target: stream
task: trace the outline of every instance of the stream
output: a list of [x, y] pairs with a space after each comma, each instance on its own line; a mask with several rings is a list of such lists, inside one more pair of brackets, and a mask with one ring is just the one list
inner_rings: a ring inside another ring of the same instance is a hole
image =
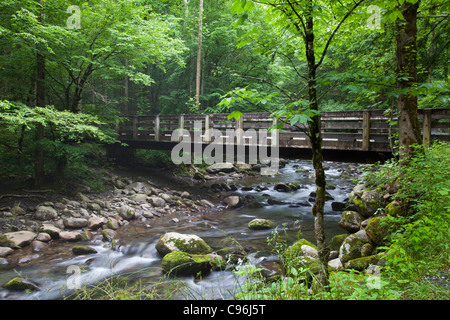
[[[0, 287], [0, 299], [36, 299], [41, 300], [64, 299], [74, 292], [68, 286], [94, 284], [111, 276], [122, 275], [130, 284], [139, 281], [141, 288], [152, 287], [161, 283], [162, 275], [160, 267], [162, 259], [156, 251], [155, 245], [160, 236], [169, 231], [184, 233], [195, 234], [203, 238], [214, 250], [237, 245], [247, 252], [251, 264], [277, 260], [267, 242], [275, 230], [250, 230], [247, 226], [248, 222], [255, 218], [266, 218], [275, 222], [279, 231], [286, 235], [289, 244], [296, 240], [300, 231], [301, 237], [315, 243], [310, 193], [315, 191], [312, 162], [308, 160], [289, 160], [285, 167], [281, 168], [276, 176], [255, 177], [249, 176], [232, 182], [239, 186], [238, 190], [229, 192], [246, 198], [254, 204], [237, 209], [215, 208], [193, 215], [177, 216], [178, 222], [174, 223], [170, 220], [174, 217], [169, 215], [156, 219], [149, 219], [150, 228], [140, 221], [133, 221], [121, 228], [118, 234], [119, 244], [114, 248], [104, 243], [99, 236], [90, 241], [83, 241], [75, 245], [88, 245], [96, 249], [97, 253], [89, 255], [74, 256], [71, 251], [74, 243], [62, 243], [41, 253], [37, 259], [22, 267], [10, 269], [5, 268], [0, 271], [0, 283], [5, 283], [17, 275], [38, 282], [42, 290], [30, 293], [12, 292]], [[245, 281], [245, 276], [239, 276], [234, 272], [227, 270], [213, 272], [199, 279], [194, 277], [179, 277], [175, 280], [183, 282], [188, 289], [172, 294], [171, 299], [233, 299]], [[333, 211], [331, 204], [335, 200], [341, 202], [347, 198], [354, 185], [353, 179], [357, 176], [357, 164], [325, 161], [324, 166], [330, 195], [335, 199], [326, 201], [324, 222], [327, 240], [346, 231], [337, 226], [341, 216], [341, 211]], [[165, 185], [169, 182], [163, 177], [159, 177], [157, 172], [147, 169], [139, 172], [140, 176], [146, 177], [157, 185]], [[281, 192], [274, 190], [274, 185], [279, 182], [296, 182], [302, 186], [299, 190], [288, 192]], [[189, 188], [191, 194], [210, 194], [211, 190], [200, 184]], [[279, 202], [269, 205], [268, 198]]]

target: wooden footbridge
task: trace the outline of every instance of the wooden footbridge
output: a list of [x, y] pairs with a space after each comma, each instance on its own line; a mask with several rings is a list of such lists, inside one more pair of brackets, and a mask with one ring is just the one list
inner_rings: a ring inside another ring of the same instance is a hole
[[[276, 118], [270, 117], [270, 113], [247, 113], [237, 120], [228, 118], [228, 114], [195, 114], [173, 115], [152, 115], [125, 117], [125, 121], [116, 126], [118, 139], [132, 148], [161, 149], [170, 150], [173, 146], [181, 141], [189, 143], [200, 143], [204, 146], [215, 142], [220, 143], [233, 144], [237, 146], [275, 146], [280, 148], [299, 149], [310, 149], [310, 142], [302, 127], [294, 126], [285, 123], [281, 129], [269, 133], [267, 129], [277, 123]], [[321, 112], [321, 125], [324, 150], [375, 152], [382, 153], [392, 153], [392, 137], [398, 127], [392, 124], [396, 119], [383, 114], [383, 110], [372, 110], [370, 111], [355, 111]], [[435, 139], [450, 141], [450, 109], [419, 109], [419, 117], [422, 128], [423, 142], [427, 146]], [[182, 134], [178, 135], [173, 133], [178, 129], [183, 129]], [[284, 121], [283, 117], [277, 121]], [[230, 135], [231, 131], [237, 134]]]

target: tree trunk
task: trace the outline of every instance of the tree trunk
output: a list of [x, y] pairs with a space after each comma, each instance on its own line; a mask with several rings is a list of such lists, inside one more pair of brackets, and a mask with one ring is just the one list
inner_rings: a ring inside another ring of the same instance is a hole
[[419, 2], [413, 4], [406, 1], [399, 8], [403, 15], [405, 20], [396, 20], [396, 44], [397, 72], [397, 88], [407, 91], [399, 95], [398, 100], [399, 122], [398, 120], [399, 130], [400, 160], [403, 165], [407, 164], [409, 159], [413, 154], [412, 144], [420, 144], [422, 140], [421, 135], [417, 112], [418, 107], [417, 100], [417, 96], [411, 92], [417, 80], [416, 68], [417, 48], [416, 38], [417, 36], [417, 28], [416, 24]]
[[[35, 183], [35, 187], [39, 189], [43, 185], [45, 180], [44, 163], [44, 152], [42, 144], [42, 140], [44, 137], [44, 129], [43, 125], [38, 123], [36, 127], [35, 139], [34, 162]], [[36, 69], [36, 106], [43, 108], [45, 107], [45, 86], [44, 82], [45, 78], [45, 58], [42, 54], [38, 52], [36, 62], [37, 60]]]
[[[327, 270], [329, 250], [326, 247], [323, 221], [324, 219], [324, 211], [326, 184], [325, 174], [322, 163], [323, 161], [320, 116], [314, 116], [309, 124], [309, 136], [311, 143], [313, 164], [315, 171], [316, 195], [316, 199], [312, 209], [312, 213], [314, 217], [314, 227], [319, 256], [319, 265], [320, 269], [319, 280], [324, 289], [328, 284], [328, 268]], [[316, 83], [316, 71], [314, 45], [314, 28], [312, 12], [312, 2], [309, 2], [309, 13], [306, 18], [306, 52], [308, 72], [308, 97], [311, 110], [318, 110]]]
[[201, 77], [201, 64], [202, 42], [202, 24], [203, 4], [203, 0], [200, 0], [199, 8], [199, 12], [198, 33], [198, 38], [197, 59], [197, 63], [196, 84], [196, 103], [199, 110], [200, 108], [200, 99]]

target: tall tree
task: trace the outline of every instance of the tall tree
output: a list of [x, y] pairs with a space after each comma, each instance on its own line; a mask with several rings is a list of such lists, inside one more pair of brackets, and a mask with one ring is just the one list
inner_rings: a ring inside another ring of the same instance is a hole
[[200, 109], [200, 102], [201, 76], [202, 54], [202, 45], [203, 13], [203, 0], [199, 0], [199, 11], [198, 32], [198, 37], [197, 58], [196, 80], [196, 100], [197, 108]]
[[413, 154], [412, 144], [422, 144], [421, 133], [418, 118], [418, 105], [417, 94], [414, 87], [417, 85], [417, 15], [419, 4], [419, 0], [409, 0], [402, 3], [398, 8], [402, 15], [402, 18], [398, 19], [395, 24], [396, 30], [396, 39], [397, 85], [401, 92], [398, 98], [398, 104], [399, 120], [398, 118], [399, 134], [400, 158], [403, 163], [407, 163], [407, 159]]

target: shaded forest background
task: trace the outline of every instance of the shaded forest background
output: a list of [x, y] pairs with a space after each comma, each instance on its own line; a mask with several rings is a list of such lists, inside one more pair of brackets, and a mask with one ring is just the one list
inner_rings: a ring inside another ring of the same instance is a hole
[[[271, 15], [251, 1], [243, 2], [249, 10], [238, 12], [243, 1], [223, 0], [208, 1], [188, 0], [85, 1], [45, 0], [4, 0], [0, 4], [0, 176], [34, 175], [37, 185], [43, 184], [43, 176], [56, 173], [59, 178], [69, 174], [85, 175], [89, 171], [86, 161], [95, 159], [99, 151], [96, 142], [114, 142], [113, 128], [122, 115], [133, 115], [232, 112], [274, 112], [288, 105], [301, 106], [307, 97], [306, 64], [301, 41]], [[339, 110], [383, 109], [395, 115], [397, 98], [401, 92], [396, 86], [395, 27], [397, 1], [362, 1], [340, 29], [330, 46], [317, 78], [317, 88], [320, 111]], [[417, 21], [417, 83], [414, 90], [420, 108], [441, 108], [450, 106], [448, 69], [450, 21], [448, 14], [449, 1], [421, 1]], [[334, 16], [345, 13], [354, 3], [345, 0], [338, 9], [332, 2], [318, 1], [316, 5], [316, 41], [320, 50], [324, 48], [322, 36], [330, 34]]]

